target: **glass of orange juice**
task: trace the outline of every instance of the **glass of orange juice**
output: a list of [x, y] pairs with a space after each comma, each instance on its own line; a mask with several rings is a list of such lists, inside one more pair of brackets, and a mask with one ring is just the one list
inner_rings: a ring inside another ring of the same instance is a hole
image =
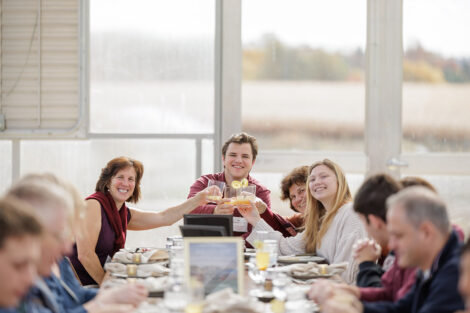
[[268, 267], [270, 263], [270, 252], [263, 249], [260, 249], [256, 251], [256, 264], [259, 270], [261, 271], [265, 271]]
[[249, 206], [250, 202], [254, 202], [256, 199], [256, 186], [254, 185], [247, 185], [249, 186], [241, 187], [238, 194], [237, 195], [237, 201], [238, 205], [243, 206]]

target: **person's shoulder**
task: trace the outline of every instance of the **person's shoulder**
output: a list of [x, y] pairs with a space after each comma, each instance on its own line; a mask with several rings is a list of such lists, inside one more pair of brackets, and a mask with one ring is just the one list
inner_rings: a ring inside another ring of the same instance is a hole
[[354, 212], [353, 205], [352, 201], [351, 201], [344, 204], [338, 209], [337, 214], [337, 215], [347, 217], [349, 218], [349, 216], [353, 216], [357, 213]]
[[99, 200], [92, 198], [85, 200], [86, 208], [88, 210], [96, 211], [97, 209], [101, 209], [102, 206]]
[[339, 225], [346, 225], [343, 227], [353, 228], [357, 228], [357, 224], [359, 227], [362, 231], [363, 226], [361, 221], [357, 213], [354, 211], [352, 202], [348, 202], [339, 208], [335, 217], [335, 219]]

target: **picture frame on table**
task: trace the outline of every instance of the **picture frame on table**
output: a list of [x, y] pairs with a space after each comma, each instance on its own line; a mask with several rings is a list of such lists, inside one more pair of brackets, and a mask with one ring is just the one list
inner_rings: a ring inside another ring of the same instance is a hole
[[238, 237], [187, 237], [183, 239], [184, 243], [185, 263], [185, 280], [189, 281], [194, 278], [198, 280], [203, 284], [206, 295], [223, 289], [229, 287], [236, 293], [243, 295], [244, 291], [244, 259], [243, 252], [244, 242], [242, 238]]

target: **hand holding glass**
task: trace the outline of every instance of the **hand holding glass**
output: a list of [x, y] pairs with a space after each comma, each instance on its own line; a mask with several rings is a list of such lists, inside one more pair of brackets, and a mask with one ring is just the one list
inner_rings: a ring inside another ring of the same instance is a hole
[[219, 188], [220, 192], [220, 194], [215, 193], [217, 192], [212, 192], [207, 198], [212, 201], [217, 202], [218, 202], [222, 199], [222, 195], [224, 191], [225, 187], [225, 182], [214, 180], [209, 180], [208, 183], [208, 187], [212, 186], [216, 186]]
[[231, 204], [235, 206], [249, 206], [250, 204], [256, 200], [256, 185], [249, 185], [245, 187], [236, 188], [232, 187], [226, 187], [226, 197], [231, 199]]

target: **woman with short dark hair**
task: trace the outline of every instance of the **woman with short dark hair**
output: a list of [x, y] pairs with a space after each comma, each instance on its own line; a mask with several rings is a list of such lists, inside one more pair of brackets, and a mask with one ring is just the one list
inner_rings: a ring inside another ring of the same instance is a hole
[[285, 219], [295, 226], [297, 230], [303, 229], [303, 227], [306, 209], [306, 191], [307, 187], [306, 184], [309, 174], [309, 166], [306, 165], [295, 168], [281, 180], [281, 200], [289, 200], [290, 208], [297, 213]]

